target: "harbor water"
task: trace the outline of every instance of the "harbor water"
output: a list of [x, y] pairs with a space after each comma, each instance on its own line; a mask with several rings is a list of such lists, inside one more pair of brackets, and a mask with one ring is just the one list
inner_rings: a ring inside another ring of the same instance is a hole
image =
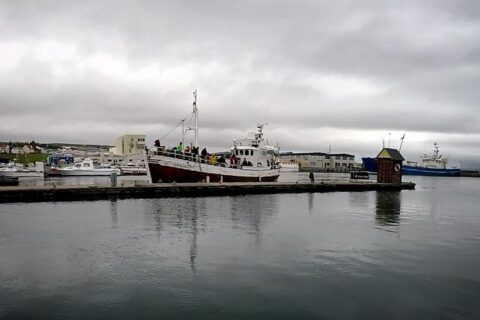
[[[472, 178], [404, 177], [404, 181], [415, 181], [417, 190], [393, 192], [348, 192], [254, 195], [226, 197], [135, 199], [111, 201], [0, 204], [0, 319], [387, 319], [480, 319], [480, 180]], [[281, 178], [285, 181], [308, 179], [308, 174], [288, 173]], [[331, 175], [316, 174], [316, 179], [331, 179]]]

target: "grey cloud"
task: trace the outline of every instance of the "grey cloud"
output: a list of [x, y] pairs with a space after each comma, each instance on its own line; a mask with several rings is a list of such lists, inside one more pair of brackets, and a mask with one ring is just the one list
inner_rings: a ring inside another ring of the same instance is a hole
[[[0, 140], [13, 140], [30, 135], [34, 140], [100, 142], [111, 143], [116, 136], [131, 131], [144, 132], [151, 138], [161, 136], [191, 111], [191, 91], [198, 87], [202, 141], [220, 148], [268, 118], [272, 131], [284, 140], [281, 145], [292, 149], [324, 148], [331, 144], [344, 148], [340, 152], [375, 153], [379, 141], [363, 142], [354, 137], [307, 136], [316, 130], [334, 128], [350, 132], [405, 131], [414, 134], [441, 135], [444, 144], [458, 157], [464, 157], [474, 164], [476, 147], [461, 142], [480, 133], [480, 119], [478, 115], [480, 50], [480, 3], [476, 1], [446, 1], [343, 1], [329, 2], [307, 1], [200, 1], [5, 1], [0, 3], [0, 44], [12, 43], [25, 49], [14, 66], [0, 68], [0, 110], [3, 119], [8, 119], [9, 125], [0, 129]], [[70, 46], [73, 53], [57, 60], [41, 61], [36, 52], [48, 41]], [[111, 62], [113, 68], [126, 68], [122, 73], [100, 71], [102, 61]], [[418, 145], [408, 145], [413, 155], [423, 149]], [[98, 56], [104, 57], [96, 64], [87, 64]], [[459, 134], [462, 138], [456, 141], [452, 134]]]

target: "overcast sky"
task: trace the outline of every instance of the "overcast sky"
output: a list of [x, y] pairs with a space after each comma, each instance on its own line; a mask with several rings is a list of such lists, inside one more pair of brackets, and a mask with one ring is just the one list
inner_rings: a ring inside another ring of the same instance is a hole
[[[117, 136], [130, 133], [146, 134], [149, 144], [163, 136], [192, 111], [193, 89], [198, 89], [198, 104], [200, 115], [200, 143], [212, 150], [226, 150], [233, 139], [243, 137], [260, 122], [268, 122], [265, 132], [270, 143], [278, 143], [283, 151], [327, 151], [353, 153], [359, 162], [361, 156], [375, 156], [382, 147], [382, 138], [393, 147], [399, 147], [401, 135], [406, 134], [402, 150], [405, 157], [414, 160], [432, 149], [434, 141], [438, 141], [441, 152], [449, 156], [453, 165], [460, 163], [463, 167], [480, 167], [480, 1], [417, 1], [266, 1], [120, 1], [42, 1], [0, 0], [0, 141], [18, 140], [96, 144], [112, 144]], [[180, 140], [181, 132], [177, 129], [161, 143], [172, 146]]]

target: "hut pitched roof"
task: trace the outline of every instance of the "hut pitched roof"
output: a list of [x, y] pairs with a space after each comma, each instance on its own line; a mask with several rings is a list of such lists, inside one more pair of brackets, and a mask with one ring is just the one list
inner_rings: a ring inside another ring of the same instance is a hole
[[387, 148], [383, 148], [377, 156], [376, 158], [379, 159], [391, 159], [397, 161], [403, 161], [405, 160], [398, 150], [397, 149]]

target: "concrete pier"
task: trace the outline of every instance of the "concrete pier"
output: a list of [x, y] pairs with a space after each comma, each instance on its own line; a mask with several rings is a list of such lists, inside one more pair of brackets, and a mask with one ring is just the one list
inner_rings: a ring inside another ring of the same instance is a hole
[[464, 177], [480, 177], [480, 170], [462, 170], [461, 172], [461, 176]]
[[332, 181], [324, 182], [320, 181], [315, 183], [208, 183], [154, 184], [123, 187], [97, 186], [53, 186], [35, 187], [31, 186], [7, 187], [0, 187], [0, 203], [15, 202], [74, 201], [137, 198], [184, 197], [211, 196], [226, 196], [252, 194], [295, 193], [324, 192], [332, 192], [336, 191], [353, 192], [379, 190], [392, 190], [415, 189], [415, 183], [390, 184], [370, 182], [344, 181], [338, 182]]

